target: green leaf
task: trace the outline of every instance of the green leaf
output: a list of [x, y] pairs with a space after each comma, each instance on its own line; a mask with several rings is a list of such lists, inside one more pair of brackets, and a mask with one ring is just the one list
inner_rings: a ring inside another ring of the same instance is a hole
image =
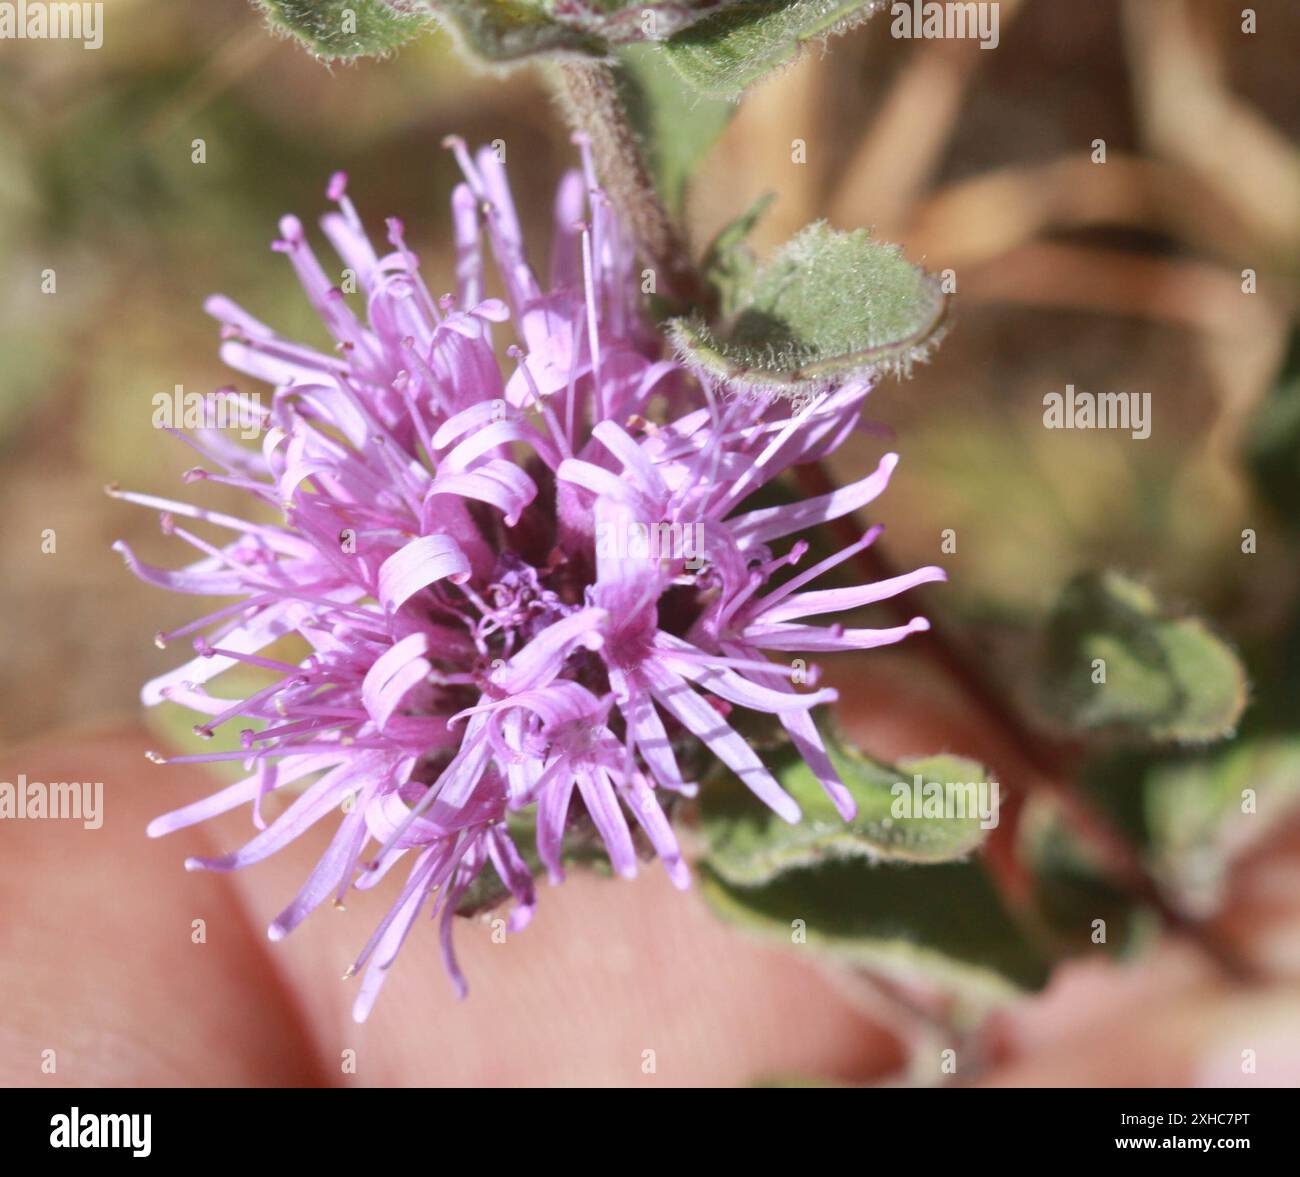
[[1300, 326], [1293, 330], [1286, 356], [1273, 387], [1254, 417], [1246, 437], [1245, 458], [1260, 492], [1291, 528], [1300, 528], [1300, 387]]
[[697, 91], [713, 97], [734, 98], [773, 69], [791, 62], [809, 41], [841, 33], [869, 18], [883, 7], [884, 0], [753, 0], [731, 5], [672, 36], [664, 46], [669, 61], [681, 78]]
[[430, 29], [433, 25], [427, 14], [399, 12], [381, 0], [253, 0], [264, 13], [272, 27], [292, 35], [318, 56], [330, 60], [386, 55]]
[[1164, 617], [1152, 592], [1115, 572], [1081, 574], [1068, 585], [1049, 620], [1046, 694], [1048, 705], [1057, 717], [1082, 729], [1114, 728], [1154, 740], [1205, 743], [1231, 734], [1248, 697], [1244, 670], [1232, 650], [1199, 619]]
[[732, 104], [694, 94], [682, 87], [675, 73], [667, 67], [661, 47], [634, 44], [619, 51], [616, 77], [630, 120], [640, 136], [646, 157], [660, 194], [671, 214], [679, 220], [684, 215], [688, 183], [696, 168], [726, 126], [735, 110]]
[[[800, 806], [804, 817], [796, 824], [788, 824], [760, 802], [732, 775], [721, 776], [702, 791], [700, 804], [702, 826], [708, 848], [706, 862], [723, 881], [740, 886], [762, 885], [787, 872], [846, 857], [932, 864], [969, 856], [986, 836], [977, 811], [975, 784], [986, 782], [987, 771], [975, 761], [944, 755], [904, 761], [893, 767], [881, 765], [826, 738], [827, 752], [859, 809], [854, 821], [845, 823], [800, 753], [789, 744], [765, 758], [772, 772]], [[963, 817], [925, 816], [913, 808], [914, 789], [929, 785], [932, 798], [948, 784], [971, 786], [962, 793]]]
[[552, 4], [544, 0], [426, 0], [426, 7], [446, 25], [469, 53], [491, 63], [506, 63], [541, 54], [567, 53], [603, 57], [610, 51], [610, 45], [594, 25], [586, 26], [555, 17]]
[[[618, 47], [642, 43], [661, 44], [674, 89], [680, 93], [684, 77], [700, 95], [733, 99], [741, 88], [773, 67], [794, 57], [806, 41], [840, 31], [865, 18], [881, 0], [857, 0], [853, 3], [811, 0], [601, 0], [588, 6], [560, 6], [556, 0], [253, 0], [272, 26], [296, 37], [318, 56], [331, 60], [385, 55], [442, 22], [471, 56], [498, 65], [541, 55], [575, 55], [608, 59]], [[697, 131], [694, 121], [713, 118], [696, 110], [677, 128], [689, 140]]]
[[828, 862], [816, 868], [787, 872], [763, 887], [734, 887], [705, 868], [701, 881], [704, 896], [719, 915], [740, 926], [781, 941], [826, 952], [839, 961], [899, 980], [915, 980], [918, 975], [953, 989], [955, 996], [969, 1007], [1010, 999], [1022, 990], [1040, 987], [1048, 977], [1048, 961], [1005, 907], [995, 886], [977, 860], [929, 865], [873, 864], [860, 859]]
[[736, 0], [601, 0], [585, 5], [558, 5], [555, 0], [407, 0], [410, 6], [419, 6], [441, 19], [471, 54], [492, 64], [510, 63], [541, 54], [609, 58], [619, 46], [648, 42], [660, 42]]
[[1300, 804], [1300, 737], [1251, 739], [1212, 758], [1159, 765], [1150, 772], [1144, 793], [1146, 817], [1157, 875], [1193, 906], [1216, 907], [1229, 865], [1267, 835], [1276, 831]]
[[718, 293], [721, 314], [729, 319], [740, 311], [740, 300], [753, 275], [756, 262], [752, 251], [748, 245], [748, 239], [775, 199], [775, 193], [764, 193], [745, 212], [722, 228], [706, 250], [701, 266], [704, 277]]
[[874, 242], [866, 231], [840, 232], [820, 221], [804, 228], [744, 281], [728, 323], [718, 332], [698, 316], [672, 320], [669, 333], [685, 362], [737, 388], [800, 397], [850, 377], [881, 370], [907, 372], [914, 361], [923, 360], [939, 338], [947, 303], [938, 281], [909, 263], [897, 246]]
[[894, 805], [919, 785], [980, 783], [988, 774], [976, 761], [943, 754], [884, 767], [826, 738], [828, 753], [860, 809], [854, 821], [845, 823], [798, 752], [789, 744], [763, 751], [765, 762], [802, 808], [804, 818], [793, 826], [776, 817], [732, 775], [722, 772], [701, 791], [700, 812], [706, 851], [700, 872], [705, 896], [722, 916], [751, 929], [828, 952], [847, 963], [904, 979], [921, 973], [983, 1003], [1041, 983], [1047, 974], [1045, 960], [1004, 906], [994, 886], [972, 853], [985, 837], [978, 817], [913, 816]]

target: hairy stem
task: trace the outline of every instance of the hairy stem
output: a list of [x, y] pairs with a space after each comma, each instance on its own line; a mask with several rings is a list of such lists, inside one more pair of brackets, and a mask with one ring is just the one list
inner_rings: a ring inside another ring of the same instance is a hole
[[659, 294], [678, 301], [704, 306], [710, 301], [708, 289], [693, 265], [687, 243], [663, 205], [643, 157], [639, 137], [629, 121], [611, 66], [598, 61], [566, 61], [557, 66], [561, 97], [572, 127], [588, 137], [601, 183], [633, 238], [643, 259], [654, 272]]

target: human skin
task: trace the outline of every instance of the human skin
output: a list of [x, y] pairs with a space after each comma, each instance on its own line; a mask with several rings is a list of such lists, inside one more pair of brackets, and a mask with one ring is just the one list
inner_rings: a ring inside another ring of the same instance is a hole
[[[902, 1045], [853, 983], [817, 962], [807, 949], [756, 941], [712, 918], [695, 892], [676, 893], [653, 862], [632, 882], [575, 875], [561, 887], [542, 886], [537, 917], [527, 930], [496, 944], [486, 921], [461, 921], [456, 944], [471, 990], [457, 1002], [438, 959], [436, 929], [424, 920], [409, 937], [369, 1023], [357, 1027], [349, 1015], [356, 982], [339, 980], [383, 910], [384, 895], [352, 896], [346, 914], [323, 908], [283, 943], [269, 942], [264, 928], [299, 887], [324, 841], [311, 836], [255, 868], [230, 875], [182, 870], [184, 858], [227, 850], [248, 837], [246, 812], [152, 842], [142, 835], [149, 818], [212, 790], [210, 780], [193, 768], [151, 766], [142, 756], [150, 740], [136, 729], [51, 738], [0, 755], [0, 780], [103, 780], [104, 827], [90, 832], [74, 821], [0, 822], [0, 1083], [8, 1086], [265, 1085], [729, 1085], [799, 1077], [855, 1083], [883, 1077], [902, 1063]], [[972, 1080], [1015, 1085], [1300, 1083], [1300, 999], [1294, 984], [1299, 904], [1278, 902], [1300, 861], [1295, 839], [1281, 838], [1234, 881], [1231, 920], [1241, 952], [1258, 956], [1269, 979], [1248, 991], [1231, 985], [1187, 943], [1167, 942], [1138, 967], [1094, 961], [1062, 968], [1045, 993], [999, 1015], [988, 1032], [998, 1063]], [[897, 690], [862, 688], [854, 734], [885, 755], [948, 743], [974, 748], [982, 738], [960, 715], [938, 715]], [[1247, 1047], [1260, 1055], [1256, 1073], [1243, 1076], [1237, 1059]], [[194, 920], [204, 920], [205, 941], [194, 943]], [[57, 1070], [41, 1069], [52, 1049]]]

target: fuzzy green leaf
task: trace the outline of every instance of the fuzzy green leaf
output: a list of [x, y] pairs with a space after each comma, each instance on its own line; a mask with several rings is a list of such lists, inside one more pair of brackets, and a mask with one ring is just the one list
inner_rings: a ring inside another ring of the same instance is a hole
[[774, 193], [764, 193], [745, 212], [722, 228], [706, 250], [701, 266], [705, 279], [718, 291], [720, 311], [728, 319], [738, 313], [743, 292], [752, 278], [756, 262], [747, 240], [775, 198]]
[[1230, 864], [1270, 833], [1275, 832], [1300, 805], [1300, 740], [1296, 736], [1250, 739], [1213, 757], [1159, 765], [1150, 772], [1144, 793], [1146, 821], [1151, 835], [1151, 849], [1157, 874], [1192, 907], [1216, 908]]
[[698, 92], [714, 97], [733, 99], [772, 70], [792, 61], [808, 42], [848, 30], [881, 9], [885, 0], [748, 0], [744, 3], [732, 4], [676, 34], [664, 45], [669, 61], [680, 77]]
[[1067, 586], [1049, 622], [1046, 697], [1055, 716], [1082, 729], [1115, 728], [1160, 741], [1208, 742], [1231, 734], [1248, 697], [1245, 673], [1234, 652], [1197, 618], [1173, 619], [1163, 615], [1152, 592], [1115, 572], [1082, 574]]
[[[975, 784], [986, 781], [987, 771], [975, 761], [944, 755], [904, 761], [893, 767], [879, 764], [826, 738], [828, 753], [859, 809], [854, 821], [845, 823], [802, 756], [788, 746], [766, 757], [770, 769], [799, 805], [804, 817], [794, 826], [782, 820], [730, 775], [711, 783], [701, 796], [702, 826], [708, 846], [707, 863], [727, 883], [742, 886], [762, 885], [786, 872], [845, 857], [933, 864], [965, 857], [979, 847], [985, 835], [977, 809]], [[922, 785], [970, 785], [962, 794], [963, 817], [926, 816], [912, 806], [917, 777]]]
[[848, 963], [900, 979], [922, 975], [956, 990], [959, 997], [980, 1006], [1041, 983], [1047, 974], [1045, 960], [1007, 910], [979, 861], [971, 856], [985, 837], [978, 816], [947, 817], [894, 808], [895, 802], [913, 798], [917, 782], [964, 785], [982, 782], [987, 771], [975, 761], [943, 754], [887, 767], [864, 757], [827, 736], [827, 751], [860, 810], [852, 823], [843, 821], [802, 757], [788, 744], [761, 749], [764, 761], [802, 808], [802, 820], [793, 826], [776, 817], [730, 774], [721, 773], [701, 791], [700, 810], [706, 852], [700, 871], [705, 897], [723, 917], [756, 931], [827, 952]]
[[400, 12], [381, 0], [254, 0], [255, 4], [263, 11], [272, 27], [292, 35], [318, 56], [328, 60], [383, 56], [431, 29], [432, 21], [426, 14], [419, 12]]
[[1049, 973], [1046, 958], [1006, 908], [992, 881], [977, 860], [921, 866], [846, 859], [783, 874], [763, 887], [732, 886], [707, 869], [702, 871], [703, 895], [720, 916], [743, 927], [806, 950], [820, 950], [845, 963], [900, 980], [915, 980], [918, 976], [951, 988], [967, 1008], [1009, 999], [1021, 990], [1041, 987]]
[[605, 0], [585, 6], [561, 6], [554, 0], [390, 0], [399, 7], [424, 9], [442, 20], [472, 55], [491, 64], [511, 63], [542, 54], [609, 58], [619, 46], [662, 41], [737, 0]]
[[719, 331], [696, 316], [671, 321], [671, 338], [687, 363], [737, 388], [798, 397], [850, 377], [881, 370], [906, 372], [938, 342], [947, 303], [938, 281], [908, 262], [897, 246], [874, 242], [866, 231], [840, 232], [820, 221], [804, 228], [750, 275], [736, 295], [736, 311]]
[[492, 63], [506, 63], [541, 54], [566, 53], [602, 57], [610, 51], [609, 42], [593, 27], [558, 19], [553, 13], [553, 5], [545, 0], [425, 0], [425, 6], [456, 34], [458, 40], [471, 55]]

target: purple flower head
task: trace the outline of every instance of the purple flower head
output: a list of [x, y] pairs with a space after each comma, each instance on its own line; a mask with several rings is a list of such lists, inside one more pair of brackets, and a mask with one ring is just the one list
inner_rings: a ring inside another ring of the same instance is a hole
[[[168, 590], [235, 600], [158, 640], [192, 640], [196, 656], [143, 688], [144, 703], [176, 702], [205, 716], [199, 734], [237, 723], [241, 750], [175, 757], [167, 762], [244, 761], [245, 779], [150, 824], [155, 837], [250, 803], [256, 834], [238, 851], [186, 862], [189, 869], [233, 870], [260, 861], [327, 818], [335, 835], [301, 890], [269, 928], [279, 940], [325, 900], [376, 886], [401, 862], [400, 893], [353, 966], [366, 971], [353, 1013], [364, 1019], [406, 935], [424, 909], [440, 920], [445, 964], [459, 992], [465, 989], [451, 946], [452, 918], [483, 886], [514, 897], [509, 927], [522, 929], [535, 909], [534, 872], [562, 880], [567, 841], [600, 839], [617, 874], [633, 876], [641, 857], [656, 853], [679, 888], [690, 880], [667, 810], [695, 790], [701, 751], [722, 762], [786, 820], [799, 821], [799, 809], [728, 718], [737, 707], [778, 720], [847, 818], [854, 807], [830, 762], [809, 712], [835, 695], [767, 653], [869, 649], [926, 628], [923, 618], [882, 631], [809, 622], [944, 577], [936, 567], [855, 589], [806, 588], [875, 535], [792, 576], [808, 545], [773, 555], [777, 542], [870, 503], [884, 488], [897, 458], [888, 454], [873, 473], [834, 493], [785, 507], [749, 505], [752, 494], [793, 466], [828, 455], [857, 425], [870, 383], [849, 382], [799, 405], [729, 397], [663, 356], [661, 340], [642, 318], [634, 251], [594, 179], [589, 156], [558, 187], [550, 284], [543, 287], [526, 261], [515, 208], [497, 157], [450, 140], [466, 179], [452, 193], [457, 293], [433, 296], [396, 220], [388, 221], [388, 252], [377, 253], [336, 175], [321, 228], [364, 296], [364, 318], [332, 283], [295, 218], [285, 218], [275, 249], [287, 255], [336, 346], [329, 353], [287, 340], [224, 298], [210, 299], [228, 365], [273, 388], [268, 409], [245, 397], [264, 425], [260, 449], [246, 448], [213, 427], [182, 435], [205, 461], [186, 480], [226, 483], [250, 496], [246, 518], [123, 491], [120, 497], [161, 511], [164, 530], [197, 549], [197, 560], [178, 572], [150, 566], [117, 544], [136, 575]], [[241, 663], [261, 669], [269, 684], [238, 701], [209, 694], [205, 685]], [[291, 800], [274, 821], [263, 820], [262, 799], [278, 790]], [[506, 299], [485, 295], [485, 244]], [[298, 638], [302, 657], [269, 657], [267, 646]], [[199, 519], [224, 537], [211, 543], [179, 522]]]

